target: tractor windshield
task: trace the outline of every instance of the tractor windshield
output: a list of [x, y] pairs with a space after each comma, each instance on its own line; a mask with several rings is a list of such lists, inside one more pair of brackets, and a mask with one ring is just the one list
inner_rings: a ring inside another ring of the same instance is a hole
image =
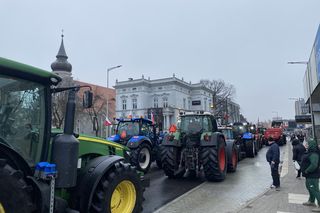
[[44, 86], [36, 83], [21, 79], [0, 75], [0, 143], [3, 143], [10, 147], [23, 156], [31, 166], [35, 161], [40, 159], [41, 149], [43, 144], [42, 140], [44, 136], [45, 108], [45, 97]]
[[206, 116], [184, 116], [186, 117], [181, 117], [181, 121], [180, 126], [181, 132], [190, 133], [196, 133], [204, 131], [207, 132], [212, 130], [212, 124], [210, 118]]
[[242, 125], [236, 125], [232, 127], [233, 132], [234, 136], [234, 137], [241, 136], [242, 136], [242, 134], [248, 131], [246, 126]]
[[120, 122], [118, 125], [117, 132], [120, 136], [120, 137], [124, 139], [130, 137], [134, 136], [139, 135], [139, 122]]

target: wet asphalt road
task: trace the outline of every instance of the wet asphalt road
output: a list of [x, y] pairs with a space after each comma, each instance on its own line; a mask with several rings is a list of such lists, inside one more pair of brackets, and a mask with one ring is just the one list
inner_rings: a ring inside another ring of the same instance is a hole
[[[202, 187], [191, 194], [193, 196], [188, 196], [184, 198], [182, 204], [177, 203], [171, 207], [167, 207], [159, 212], [194, 212], [191, 210], [201, 203], [206, 207], [208, 200], [210, 204], [215, 206], [213, 209], [217, 212], [224, 212], [226, 204], [230, 207], [229, 210], [233, 211], [253, 197], [257, 196], [267, 188], [270, 186], [271, 180], [269, 165], [266, 163], [265, 154], [268, 147], [264, 147], [255, 158], [247, 158], [239, 162], [237, 172], [233, 173], [228, 173], [225, 181], [219, 183], [211, 182], [205, 182], [204, 177], [194, 178], [186, 177], [182, 179], [170, 179], [165, 176], [162, 170], [158, 169], [154, 164], [153, 167], [147, 175], [150, 179], [150, 187], [146, 189], [144, 196], [146, 200], [143, 205], [143, 213], [150, 213], [155, 211], [175, 199], [201, 184], [205, 189]], [[233, 201], [231, 206], [228, 198], [232, 198]], [[280, 150], [284, 151], [283, 146]], [[206, 199], [203, 198], [205, 194]]]
[[150, 178], [150, 187], [146, 188], [144, 195], [145, 199], [143, 206], [143, 213], [149, 213], [153, 212], [162, 206], [178, 197], [192, 189], [205, 181], [204, 177], [194, 178], [186, 177], [178, 179], [171, 179], [167, 178], [162, 170], [157, 168], [154, 162], [151, 169], [146, 177]]

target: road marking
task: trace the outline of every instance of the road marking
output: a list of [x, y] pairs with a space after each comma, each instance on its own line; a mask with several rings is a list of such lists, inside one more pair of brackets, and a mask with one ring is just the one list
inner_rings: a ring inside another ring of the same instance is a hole
[[277, 213], [292, 213], [294, 212], [289, 212], [277, 211]]
[[304, 202], [308, 201], [309, 197], [309, 195], [305, 194], [300, 194], [288, 193], [288, 199], [289, 203], [298, 204], [302, 204]]
[[161, 207], [152, 213], [156, 213], [165, 212], [165, 209], [174, 203], [177, 202], [190, 194], [194, 191], [198, 189], [207, 182], [204, 182], [202, 183], [196, 187], [192, 189], [178, 197], [173, 200], [165, 205]]
[[281, 171], [281, 175], [279, 176], [283, 177], [288, 174], [288, 166], [289, 150], [289, 144], [286, 145], [286, 146], [284, 155], [283, 160]]

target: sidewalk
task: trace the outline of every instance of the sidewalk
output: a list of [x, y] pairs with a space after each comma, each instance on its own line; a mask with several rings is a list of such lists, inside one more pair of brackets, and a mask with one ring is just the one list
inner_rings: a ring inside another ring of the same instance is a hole
[[[311, 212], [312, 207], [307, 207], [302, 205], [302, 203], [308, 200], [308, 193], [305, 186], [305, 178], [296, 179], [296, 172], [293, 165], [292, 158], [292, 146], [289, 141], [286, 146], [286, 155], [283, 161], [283, 165], [281, 175], [281, 191], [276, 191], [273, 189], [269, 189], [264, 193], [256, 198], [250, 201], [235, 212], [242, 213], [298, 213]], [[271, 174], [270, 179], [271, 181]]]

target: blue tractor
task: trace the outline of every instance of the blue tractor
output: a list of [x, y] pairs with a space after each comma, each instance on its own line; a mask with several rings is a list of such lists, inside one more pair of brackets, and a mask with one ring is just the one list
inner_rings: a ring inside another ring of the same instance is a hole
[[242, 156], [251, 157], [251, 158], [255, 157], [256, 154], [257, 156], [258, 149], [258, 145], [256, 139], [255, 141], [255, 136], [254, 134], [250, 132], [250, 128], [246, 123], [242, 123], [238, 122], [240, 123], [234, 123], [232, 129], [233, 129], [233, 133], [237, 144], [240, 146], [240, 151], [241, 149]]
[[117, 119], [118, 123], [115, 130], [115, 134], [108, 138], [108, 140], [116, 142], [128, 147], [130, 150], [130, 162], [139, 170], [145, 173], [147, 173], [150, 168], [151, 163], [156, 160], [158, 165], [160, 165], [160, 159], [158, 159], [158, 152], [160, 141], [158, 135], [157, 135], [155, 126], [151, 120], [143, 118], [130, 118], [128, 119], [123, 118]]

